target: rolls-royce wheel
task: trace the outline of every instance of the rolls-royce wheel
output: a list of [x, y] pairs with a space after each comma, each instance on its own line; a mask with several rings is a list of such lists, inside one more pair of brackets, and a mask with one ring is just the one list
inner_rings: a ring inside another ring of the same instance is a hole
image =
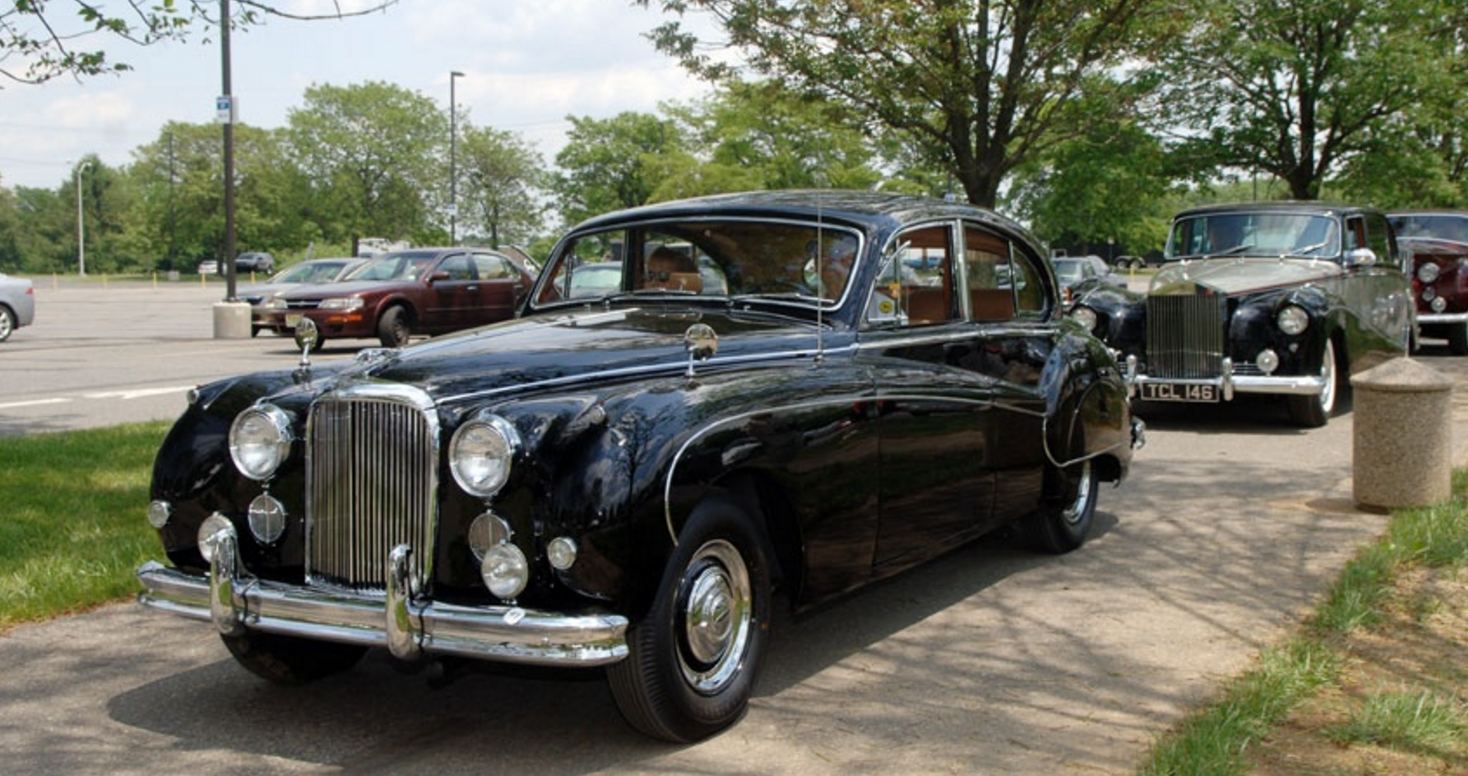
[[1447, 331], [1447, 340], [1449, 349], [1452, 355], [1460, 356], [1468, 355], [1468, 323], [1458, 323], [1450, 326]]
[[411, 334], [409, 320], [405, 309], [400, 306], [393, 306], [384, 312], [378, 323], [378, 334], [380, 342], [384, 347], [395, 348], [407, 345]]
[[366, 651], [366, 647], [309, 640], [275, 634], [247, 631], [241, 636], [220, 636], [228, 650], [243, 667], [258, 676], [274, 683], [285, 685], [300, 685], [353, 668]]
[[703, 739], [733, 724], [744, 714], [767, 646], [772, 580], [763, 533], [743, 508], [723, 499], [702, 503], [683, 532], [664, 572], [662, 583], [647, 617], [632, 628], [628, 638], [630, 655], [608, 669], [608, 682], [617, 705], [629, 724], [646, 735], [681, 744]]
[[7, 340], [16, 328], [16, 315], [7, 307], [0, 304], [0, 342]]
[[1058, 501], [1042, 506], [1033, 520], [1031, 533], [1035, 544], [1041, 550], [1056, 554], [1062, 554], [1078, 548], [1085, 542], [1094, 520], [1099, 487], [1093, 469], [1092, 461], [1087, 460], [1063, 470], [1051, 469], [1050, 476], [1064, 478], [1062, 496]]
[[1325, 346], [1319, 375], [1323, 382], [1323, 389], [1318, 395], [1308, 396], [1289, 396], [1287, 400], [1290, 418], [1296, 425], [1306, 428], [1316, 428], [1325, 426], [1335, 409], [1338, 391], [1337, 368], [1333, 343], [1327, 339]]

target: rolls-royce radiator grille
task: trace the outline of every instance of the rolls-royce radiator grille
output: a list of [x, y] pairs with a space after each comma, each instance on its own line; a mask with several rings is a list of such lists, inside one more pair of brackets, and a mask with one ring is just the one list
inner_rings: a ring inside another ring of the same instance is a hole
[[437, 486], [437, 424], [426, 398], [408, 390], [397, 396], [385, 389], [329, 397], [314, 404], [307, 426], [307, 574], [310, 581], [331, 583], [362, 590], [385, 589], [388, 557], [395, 545], [406, 544], [413, 550], [411, 570], [417, 580], [428, 581], [432, 558]]
[[1224, 348], [1224, 313], [1225, 297], [1218, 295], [1169, 295], [1148, 297], [1147, 302], [1146, 331], [1146, 367], [1149, 376], [1170, 379], [1198, 379], [1220, 377]]

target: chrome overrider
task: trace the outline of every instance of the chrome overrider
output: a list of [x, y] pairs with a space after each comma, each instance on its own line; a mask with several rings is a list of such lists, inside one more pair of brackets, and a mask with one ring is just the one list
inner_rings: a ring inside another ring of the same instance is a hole
[[399, 660], [415, 660], [431, 653], [532, 665], [597, 666], [621, 661], [628, 653], [625, 637], [628, 619], [613, 614], [573, 616], [509, 606], [470, 607], [418, 599], [406, 545], [398, 545], [384, 561], [389, 569], [386, 596], [376, 598], [350, 592], [304, 587], [255, 578], [242, 569], [238, 561], [238, 539], [231, 526], [207, 539], [213, 549], [208, 579], [169, 568], [151, 560], [136, 572], [144, 588], [138, 601], [145, 606], [185, 617], [212, 622], [223, 635], [235, 635], [254, 630], [313, 639], [388, 648]]
[[1125, 358], [1125, 381], [1128, 387], [1128, 396], [1135, 398], [1138, 392], [1138, 386], [1147, 383], [1159, 383], [1173, 385], [1217, 386], [1224, 401], [1231, 401], [1236, 393], [1259, 393], [1263, 394], [1319, 396], [1326, 390], [1326, 379], [1320, 375], [1267, 376], [1235, 374], [1232, 359], [1224, 356], [1220, 363], [1220, 376], [1207, 378], [1153, 378], [1139, 372], [1138, 356], [1130, 355]]

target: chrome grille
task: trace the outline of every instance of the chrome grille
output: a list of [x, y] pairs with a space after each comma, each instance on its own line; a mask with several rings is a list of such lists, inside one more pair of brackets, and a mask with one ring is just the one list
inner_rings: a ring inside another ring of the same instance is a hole
[[327, 582], [360, 590], [385, 590], [389, 552], [401, 543], [412, 549], [411, 568], [414, 578], [424, 583], [430, 578], [437, 499], [438, 427], [431, 400], [419, 391], [402, 386], [361, 385], [326, 396], [313, 405], [307, 428], [307, 577], [313, 583]]
[[1224, 313], [1225, 297], [1218, 295], [1165, 295], [1148, 297], [1147, 302], [1146, 333], [1146, 367], [1148, 376], [1166, 379], [1198, 379], [1220, 377], [1224, 348]]

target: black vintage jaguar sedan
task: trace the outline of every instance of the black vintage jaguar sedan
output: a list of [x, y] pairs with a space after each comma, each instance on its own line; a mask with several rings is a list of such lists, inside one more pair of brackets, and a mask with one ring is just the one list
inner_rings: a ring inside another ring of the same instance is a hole
[[1409, 284], [1391, 227], [1383, 214], [1372, 209], [1310, 202], [1253, 203], [1196, 208], [1176, 215], [1164, 253], [1165, 266], [1153, 277], [1146, 295], [1102, 288], [1077, 301], [1070, 314], [1125, 357], [1130, 381], [1141, 400], [1209, 405], [1231, 400], [1240, 392], [1284, 396], [1292, 421], [1306, 428], [1326, 425], [1350, 374], [1406, 351], [1415, 323]]
[[[298, 683], [350, 667], [368, 647], [384, 647], [399, 661], [465, 668], [482, 661], [538, 666], [604, 667], [615, 702], [631, 725], [653, 737], [686, 742], [713, 734], [740, 718], [765, 655], [775, 592], [798, 610], [852, 591], [1006, 525], [1048, 551], [1065, 552], [1084, 542], [1096, 511], [1099, 482], [1121, 482], [1142, 439], [1118, 364], [1102, 343], [1060, 315], [1056, 281], [1035, 243], [1011, 221], [978, 208], [912, 197], [832, 192], [767, 192], [675, 202], [607, 215], [579, 225], [558, 243], [518, 319], [399, 349], [366, 351], [350, 365], [309, 366], [212, 383], [197, 389], [157, 456], [148, 512], [168, 559], [139, 569], [144, 606], [209, 622], [244, 667], [275, 682]], [[614, 286], [575, 282], [578, 267], [621, 263]], [[915, 247], [942, 260], [916, 271], [899, 260]], [[297, 331], [306, 359], [312, 326]]]

